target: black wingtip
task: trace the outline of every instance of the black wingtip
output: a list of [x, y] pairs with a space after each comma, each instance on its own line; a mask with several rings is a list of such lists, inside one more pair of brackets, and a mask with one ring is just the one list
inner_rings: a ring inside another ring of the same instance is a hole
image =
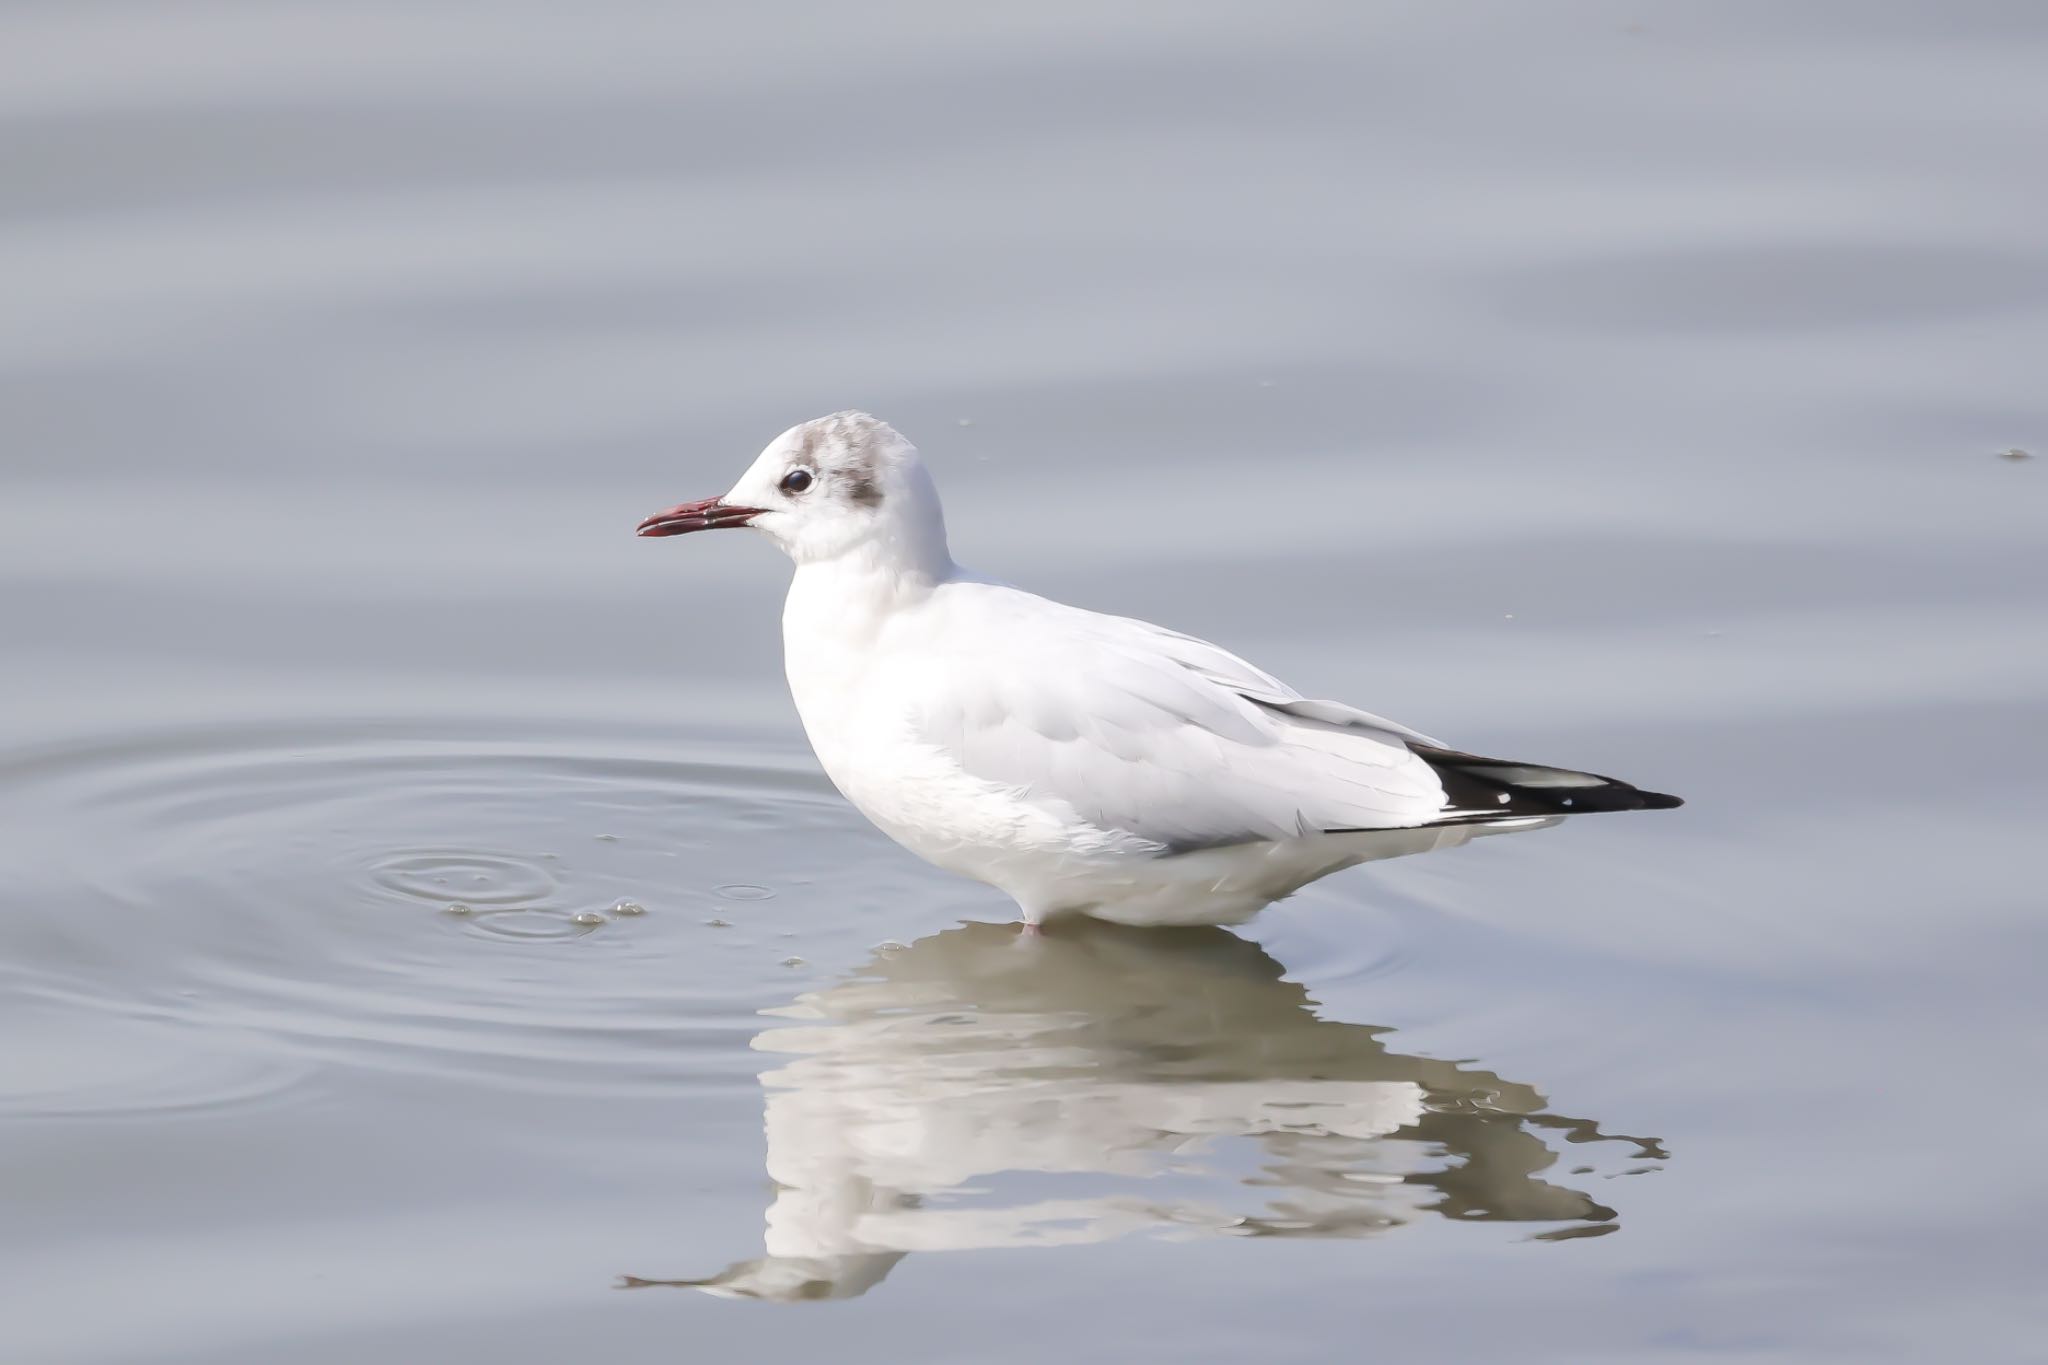
[[1430, 764], [1445, 787], [1446, 807], [1437, 824], [1490, 823], [1501, 819], [1676, 808], [1684, 804], [1680, 797], [1644, 790], [1622, 781], [1596, 774], [1495, 759], [1410, 742], [1409, 749]]

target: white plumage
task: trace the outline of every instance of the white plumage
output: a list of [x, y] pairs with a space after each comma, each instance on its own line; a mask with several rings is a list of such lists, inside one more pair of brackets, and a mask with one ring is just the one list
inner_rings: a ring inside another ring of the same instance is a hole
[[1232, 924], [1322, 875], [1360, 862], [1460, 843], [1476, 834], [1537, 827], [1581, 811], [1677, 805], [1677, 801], [1593, 775], [1461, 755], [1404, 726], [1335, 702], [1312, 700], [1218, 646], [1143, 622], [1085, 611], [979, 577], [951, 560], [936, 489], [913, 448], [890, 427], [862, 413], [842, 413], [796, 426], [773, 441], [727, 495], [660, 512], [640, 526], [646, 536], [745, 524], [768, 534], [797, 564], [783, 619], [787, 678], [809, 737], [829, 778], [876, 825], [928, 861], [1002, 888], [1033, 923], [1069, 912], [1138, 924]]

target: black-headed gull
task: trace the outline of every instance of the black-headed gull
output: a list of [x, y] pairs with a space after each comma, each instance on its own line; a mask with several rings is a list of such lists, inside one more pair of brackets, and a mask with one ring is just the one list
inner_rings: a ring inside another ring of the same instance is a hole
[[1364, 861], [1446, 847], [1478, 835], [1544, 826], [1573, 813], [1677, 807], [1681, 801], [1603, 776], [1458, 752], [1410, 728], [1336, 702], [1310, 699], [1220, 647], [1154, 625], [1068, 606], [974, 574], [951, 559], [937, 489], [911, 443], [867, 413], [844, 412], [802, 423], [774, 439], [726, 495], [672, 507], [640, 523], [642, 537], [746, 525], [767, 535], [796, 562], [783, 616], [786, 675], [803, 724], [827, 776], [864, 815], [898, 842], [934, 864], [996, 886], [1017, 901], [1027, 925], [1074, 913], [1138, 925], [1235, 924], [1318, 878]]

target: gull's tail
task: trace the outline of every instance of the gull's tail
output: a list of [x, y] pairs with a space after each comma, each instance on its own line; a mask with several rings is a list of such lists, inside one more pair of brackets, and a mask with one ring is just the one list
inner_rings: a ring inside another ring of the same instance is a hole
[[1443, 812], [1430, 824], [1473, 824], [1509, 818], [1671, 808], [1684, 804], [1679, 797], [1641, 789], [1620, 780], [1586, 772], [1494, 759], [1413, 742], [1408, 747], [1432, 767], [1442, 783], [1447, 797]]

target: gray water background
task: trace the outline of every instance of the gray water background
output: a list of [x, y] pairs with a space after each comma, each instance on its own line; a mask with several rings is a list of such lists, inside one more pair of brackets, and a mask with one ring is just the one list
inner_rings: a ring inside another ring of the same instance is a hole
[[[23, 1362], [722, 1360], [2034, 1360], [2042, 1355], [2042, 785], [2048, 754], [2048, 459], [2048, 402], [2048, 13], [2029, 3], [833, 6], [16, 2], [0, 13], [0, 1359]], [[1690, 799], [1673, 815], [1607, 818], [1337, 877], [1228, 938], [1088, 935], [1020, 959], [997, 895], [923, 867], [868, 829], [820, 783], [777, 676], [781, 560], [745, 536], [637, 543], [630, 526], [659, 505], [718, 492], [785, 425], [847, 405], [880, 412], [925, 449], [965, 561], [1054, 595], [1219, 639], [1305, 689], [1389, 713], [1472, 749], [1612, 771]], [[839, 1267], [825, 1303], [738, 1302], [617, 1280], [699, 1278], [763, 1255], [763, 1215], [819, 1163], [874, 1186], [886, 1158], [895, 1252]]]

